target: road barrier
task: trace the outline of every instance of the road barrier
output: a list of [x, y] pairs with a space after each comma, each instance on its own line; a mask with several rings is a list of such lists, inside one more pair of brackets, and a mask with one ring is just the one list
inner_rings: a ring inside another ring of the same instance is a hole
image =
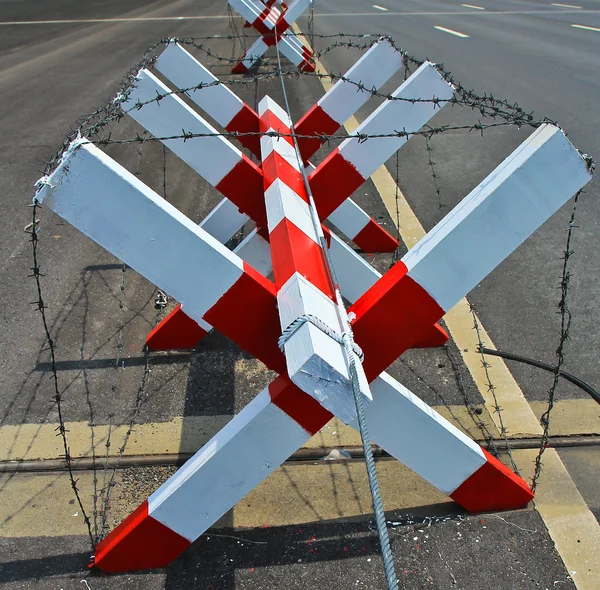
[[[542, 124], [382, 277], [321, 222], [330, 217], [350, 234], [361, 218], [354, 207], [336, 221], [335, 214], [361, 184], [452, 98], [454, 90], [432, 63], [424, 62], [347, 139], [306, 176], [303, 169], [320, 143], [321, 122], [337, 129], [371, 94], [358, 92], [348, 101], [350, 84], [364, 81], [354, 76], [373, 75], [368, 84], [383, 84], [399, 66], [392, 47], [381, 41], [297, 124], [269, 97], [263, 97], [255, 114], [181, 47], [171, 43], [155, 67], [172, 82], [185, 89], [206, 81], [188, 94], [192, 100], [229, 131], [245, 128], [236, 138], [261, 159], [258, 166], [145, 68], [140, 71], [133, 88], [119, 96], [120, 107], [227, 198], [198, 226], [83, 136], [73, 141], [52, 173], [40, 180], [35, 198], [181, 303], [148, 339], [149, 343], [184, 342], [183, 330], [196, 329], [187, 346], [213, 327], [280, 375], [97, 546], [93, 564], [108, 573], [167, 565], [335, 416], [357, 428], [357, 418], [347, 340], [349, 320], [356, 343], [351, 355], [364, 357], [357, 379], [372, 441], [471, 512], [520, 508], [534, 497], [528, 484], [390, 376], [385, 369], [409, 348], [442, 344], [448, 337], [436, 322], [592, 178], [586, 162], [557, 126]], [[223, 245], [249, 218], [257, 226], [233, 252]], [[372, 72], [363, 65], [374, 57], [389, 56], [386, 72]], [[341, 316], [335, 297], [336, 286], [353, 305]]]
[[265, 4], [259, 0], [228, 0], [229, 5], [241, 15], [245, 20], [261, 34], [260, 38], [250, 47], [237, 65], [233, 68], [232, 72], [240, 74], [246, 72], [254, 66], [270, 47], [277, 45], [283, 55], [302, 71], [311, 72], [315, 70], [315, 65], [311, 62], [312, 52], [303, 45], [294, 34], [289, 34], [288, 30], [301, 14], [309, 8], [312, 0], [293, 0], [288, 6], [283, 3], [279, 7], [275, 6], [275, 2], [269, 2]]

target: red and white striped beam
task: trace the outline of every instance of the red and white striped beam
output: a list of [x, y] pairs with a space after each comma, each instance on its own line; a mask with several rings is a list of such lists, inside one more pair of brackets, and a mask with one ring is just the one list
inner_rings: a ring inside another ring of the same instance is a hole
[[[96, 547], [93, 565], [107, 572], [120, 572], [166, 566], [325, 425], [333, 416], [313, 399], [284, 378], [280, 376], [239, 413], [192, 458]], [[455, 501], [472, 512], [521, 508], [533, 498], [526, 483], [392, 378], [384, 374], [372, 384], [373, 400], [367, 407], [367, 421], [375, 443], [397, 451], [400, 459], [435, 486], [449, 494]]]
[[[213, 328], [207, 321], [196, 322], [186, 314], [182, 307], [179, 303], [168, 315], [149, 332], [146, 338], [146, 345], [153, 350], [182, 350], [194, 348]], [[242, 260], [266, 278], [272, 270], [270, 250], [268, 242], [262, 238], [256, 228], [232, 251]], [[200, 224], [201, 229], [207, 230]]]
[[258, 0], [229, 0], [229, 5], [233, 8], [253, 26], [262, 36], [253, 44], [240, 61], [233, 69], [232, 73], [243, 73], [250, 69], [266, 52], [268, 48], [277, 45], [279, 49], [296, 67], [303, 71], [315, 71], [315, 66], [310, 60], [312, 54], [294, 35], [290, 35], [287, 31], [293, 23], [310, 5], [310, 0], [295, 0], [282, 11], [271, 3], [266, 5]]
[[256, 40], [253, 44], [246, 52], [237, 65], [232, 69], [232, 73], [237, 74], [242, 74], [251, 69], [266, 52], [270, 46], [277, 44], [279, 49], [285, 56], [290, 61], [301, 71], [312, 72], [315, 70], [315, 66], [310, 60], [312, 56], [311, 52], [303, 45], [299, 41], [296, 36], [285, 32], [281, 37], [272, 37], [273, 41], [271, 45], [268, 38], [262, 37]]
[[[309, 200], [301, 170], [301, 158], [290, 135], [292, 124], [287, 113], [270, 98], [265, 96], [259, 104], [262, 164], [269, 238], [281, 327], [283, 331], [299, 318], [309, 315], [315, 317], [341, 337], [343, 326], [335, 300], [334, 285], [321, 243], [322, 231], [317, 217], [311, 213]], [[356, 415], [356, 409], [344, 346], [308, 321], [290, 335], [284, 346], [288, 374], [291, 381], [347, 423]], [[372, 398], [365, 378], [360, 383], [366, 403]], [[268, 136], [274, 132], [288, 137]]]
[[[390, 157], [405, 144], [409, 137], [405, 136], [379, 137], [372, 137], [365, 141], [361, 140], [360, 136], [384, 135], [404, 130], [409, 134], [420, 130], [453, 95], [454, 91], [451, 85], [446, 82], [432, 63], [426, 61], [392, 94], [392, 98], [385, 101], [356, 129], [352, 136], [342, 142], [311, 174], [309, 178], [310, 184], [320, 215], [324, 218], [328, 217]], [[404, 126], [399, 128], [399, 122]]]

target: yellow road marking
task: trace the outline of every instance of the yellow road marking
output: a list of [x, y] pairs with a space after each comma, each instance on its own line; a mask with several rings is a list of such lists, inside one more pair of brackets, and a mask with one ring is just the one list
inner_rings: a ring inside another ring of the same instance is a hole
[[[164, 455], [182, 453], [194, 453], [232, 419], [233, 415], [217, 415], [213, 416], [199, 416], [177, 417], [165, 422], [143, 423], [135, 426], [124, 452], [124, 456], [155, 455]], [[64, 455], [61, 437], [56, 436], [58, 424], [26, 424], [22, 425], [7, 425], [0, 427], [0, 461], [61, 459]], [[69, 448], [73, 458], [92, 457], [93, 448], [100, 464], [104, 459], [109, 431], [109, 425], [99, 425], [94, 428], [94, 442], [92, 446], [91, 429], [87, 421], [67, 422]], [[327, 448], [360, 445], [360, 436], [354, 429], [345, 425], [337, 419], [334, 419], [306, 443], [305, 448]], [[441, 414], [473, 438], [480, 438], [481, 433], [463, 405], [433, 407]], [[110, 457], [117, 456], [129, 426], [123, 425], [110, 428]], [[494, 424], [484, 407], [480, 417], [493, 433]]]
[[557, 3], [552, 3], [552, 6], [568, 8], [580, 9], [583, 7], [574, 5]]
[[[231, 419], [231, 415], [177, 417], [165, 422], [145, 423], [135, 426], [125, 450], [124, 456], [161, 455], [196, 452]], [[56, 436], [58, 424], [23, 424], [0, 426], [0, 461], [61, 459], [64, 453], [61, 440]], [[550, 436], [600, 435], [600, 408], [594, 400], [577, 399], [557, 401], [552, 414]], [[304, 448], [321, 448], [325, 449], [360, 445], [360, 437], [356, 430], [334, 418], [305, 444]], [[481, 432], [464, 405], [431, 406], [455, 426], [477, 441], [482, 439]], [[92, 457], [91, 429], [87, 421], [66, 423], [70, 449], [73, 457]], [[105, 455], [109, 425], [97, 425], [95, 429], [94, 447], [101, 463]], [[127, 431], [127, 426], [113, 426], [111, 430], [110, 457], [116, 456]], [[500, 437], [495, 421], [485, 406], [476, 406], [481, 413], [478, 417], [495, 438]], [[529, 402], [532, 413], [539, 419], [547, 407], [546, 402]], [[505, 412], [512, 411], [510, 404]]]
[[[0, 474], [0, 491], [2, 498], [0, 505], [0, 537], [28, 537], [70, 535], [87, 535], [87, 529], [80, 510], [74, 498], [68, 473], [58, 474]], [[84, 507], [88, 513], [93, 510], [94, 483], [93, 473], [88, 472], [77, 472], [78, 486]], [[119, 481], [120, 477], [118, 472], [115, 481]], [[102, 487], [102, 474], [99, 482]]]
[[461, 4], [461, 6], [474, 9], [481, 10], [485, 10], [485, 8], [483, 7], [478, 6], [469, 4]]
[[[535, 504], [564, 562], [579, 590], [595, 590], [600, 587], [600, 570], [597, 564], [597, 557], [600, 551], [600, 527], [578, 491], [576, 486], [555, 450], [547, 449]], [[502, 412], [504, 424], [510, 435], [525, 434], [540, 434], [541, 426], [519, 387], [502, 359], [495, 359], [490, 370], [491, 381], [496, 387], [496, 397]], [[478, 341], [470, 315], [468, 304], [465, 298], [446, 315], [445, 320], [451, 336], [462, 351], [464, 362], [475, 381], [493, 418], [498, 419], [494, 412], [495, 402], [490, 399], [487, 384], [481, 377], [481, 358], [471, 352], [477, 349]], [[371, 177], [384, 202], [392, 220], [396, 220], [396, 199], [401, 210], [401, 221], [400, 234], [408, 249], [425, 235], [425, 231], [389, 172], [384, 165]], [[530, 471], [537, 451], [513, 452], [523, 473]], [[479, 321], [481, 337], [487, 347], [494, 348], [491, 340]], [[347, 128], [350, 133], [358, 124], [354, 116]], [[316, 66], [318, 72], [328, 74], [318, 60]], [[326, 92], [332, 84], [321, 78]], [[300, 33], [298, 27], [293, 27], [296, 34]], [[303, 42], [309, 47], [307, 40], [303, 38]]]
[[[545, 524], [558, 552], [562, 559], [578, 590], [597, 590], [600, 586], [600, 563], [597, 558], [600, 553], [600, 526], [576, 486], [555, 449], [547, 449], [543, 457], [543, 469], [536, 492], [534, 504]], [[532, 477], [533, 465], [537, 451], [533, 450], [524, 450], [512, 453], [520, 470], [525, 477]]]
[[[195, 452], [228, 422], [233, 416], [175, 417], [168, 422], [156, 423], [146, 423], [135, 426], [125, 450], [125, 455], [147, 455]], [[0, 426], [0, 461], [51, 459], [56, 459], [65, 456], [61, 438], [57, 434], [57, 424], [27, 424], [18, 426]], [[73, 457], [92, 457], [91, 429], [87, 421], [66, 423], [70, 452]], [[94, 428], [94, 445], [96, 454], [102, 459], [106, 452], [106, 443], [109, 431], [109, 425], [99, 425]], [[110, 452], [112, 456], [117, 455], [129, 426], [112, 427], [110, 437], [111, 443]]]
[[[556, 402], [551, 415], [549, 432], [551, 436], [566, 436], [589, 435], [600, 434], [600, 406], [592, 399], [576, 399], [574, 400], [561, 400]], [[547, 409], [547, 402], [536, 401], [530, 402], [530, 406], [538, 420]]]
[[[238, 503], [228, 515], [215, 526], [256, 527], [265, 525], [282, 526], [372, 514], [372, 503], [364, 462], [322, 462], [284, 465], [276, 470]], [[394, 460], [384, 460], [376, 462], [382, 495], [386, 511], [399, 510], [440, 503], [450, 502], [449, 498], [406, 467]], [[146, 498], [136, 496], [135, 481], [128, 478], [119, 489], [111, 513], [116, 523], [127, 516], [136, 507], [131, 505], [131, 497], [135, 498], [136, 505]]]

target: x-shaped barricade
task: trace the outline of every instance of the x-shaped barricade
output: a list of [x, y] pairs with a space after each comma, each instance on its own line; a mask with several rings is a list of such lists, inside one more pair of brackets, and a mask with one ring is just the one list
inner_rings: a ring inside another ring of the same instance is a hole
[[247, 51], [240, 61], [233, 69], [232, 73], [243, 73], [250, 69], [265, 54], [269, 47], [277, 45], [283, 55], [302, 71], [311, 72], [315, 70], [315, 66], [310, 60], [312, 54], [310, 50], [302, 44], [295, 35], [290, 34], [288, 30], [297, 19], [311, 5], [311, 0], [294, 0], [287, 6], [282, 2], [278, 8], [274, 0], [268, 0], [265, 4], [260, 0], [228, 0], [229, 5], [251, 24], [261, 35]]
[[[356, 428], [347, 364], [339, 340], [342, 326], [332, 307], [331, 287], [324, 272], [318, 232], [326, 232], [329, 250], [343, 295], [353, 303], [348, 311], [357, 344], [365, 354], [361, 373], [370, 384], [370, 394], [361, 382], [371, 440], [471, 512], [519, 508], [533, 498], [529, 485], [383, 371], [403, 352], [440, 332], [435, 323], [591, 178], [586, 162], [556, 126], [543, 124], [382, 277], [332, 233], [308, 223], [307, 199], [300, 168], [301, 160], [290, 142], [291, 120], [268, 96], [259, 105], [261, 167], [256, 166], [150, 72], [143, 69], [123, 103], [124, 110], [156, 137], [172, 137], [183, 129], [187, 138], [165, 139], [163, 143], [220, 191], [258, 226], [233, 253], [203, 227], [196, 225], [137, 178], [84, 138], [73, 142], [54, 173], [40, 181], [36, 198], [181, 303], [186, 315], [201, 326], [213, 327], [280, 374], [178, 471], [97, 546], [94, 564], [110, 572], [165, 566], [328, 422], [333, 414]], [[404, 135], [359, 141], [360, 137], [403, 129], [416, 133], [454, 92], [432, 64], [425, 62], [384, 102], [308, 176], [321, 221], [331, 215], [366, 178], [408, 140]], [[181, 47], [171, 44], [157, 63], [157, 68], [178, 87], [190, 88], [200, 81], [206, 70]], [[190, 97], [223, 126], [211, 101], [223, 104], [223, 86], [215, 85], [188, 92]], [[312, 315], [320, 319], [330, 333], [307, 321], [287, 338], [283, 354], [277, 345], [281, 333], [295, 320]], [[230, 92], [231, 105], [242, 102]], [[337, 91], [342, 94], [350, 88], [341, 84]], [[384, 40], [370, 51], [382, 51]], [[274, 282], [265, 277], [273, 268]]]

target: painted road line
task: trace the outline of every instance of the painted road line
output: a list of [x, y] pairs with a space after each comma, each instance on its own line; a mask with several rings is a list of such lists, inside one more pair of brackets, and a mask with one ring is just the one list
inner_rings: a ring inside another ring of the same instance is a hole
[[384, 7], [377, 5], [373, 5], [373, 7], [379, 10], [384, 11], [388, 11], [388, 9]]
[[[176, 417], [168, 421], [138, 424], [131, 435], [123, 456], [193, 454], [230, 421], [232, 415], [224, 415]], [[5, 425], [0, 427], [0, 462], [26, 460], [30, 461], [60, 459], [64, 453], [61, 440], [56, 434], [58, 423], [43, 424]], [[588, 399], [558, 400], [553, 408], [550, 436], [562, 436], [600, 435], [600, 408], [594, 400]], [[360, 444], [360, 436], [357, 431], [334, 418], [302, 447], [312, 449], [356, 446]], [[464, 405], [431, 406], [437, 412], [474, 440], [482, 440], [482, 433]], [[88, 421], [68, 422], [70, 452], [74, 458], [88, 458], [92, 456], [91, 432]], [[105, 454], [109, 425], [97, 425], [94, 429], [94, 445], [101, 462]], [[117, 456], [128, 429], [127, 425], [111, 426], [111, 457]], [[481, 413], [478, 418], [495, 438], [500, 438], [499, 431], [486, 406], [476, 406], [476, 410]], [[547, 402], [534, 401], [528, 403], [535, 416], [539, 419], [547, 408]]]
[[[87, 529], [79, 507], [75, 501], [68, 472], [39, 475], [35, 474], [0, 474], [0, 489], [2, 493], [2, 502], [0, 502], [0, 538], [49, 537], [68, 535], [87, 535]], [[84, 507], [89, 514], [93, 513], [94, 477], [93, 472], [78, 472], [77, 476], [78, 488]], [[118, 488], [121, 479], [119, 471], [114, 478]], [[98, 485], [102, 486], [101, 476]]]
[[[229, 15], [199, 15], [197, 16], [147, 17], [132, 17], [97, 19], [79, 19], [16, 21], [0, 21], [0, 26], [19, 26], [42, 25], [71, 24], [115, 23], [138, 22], [180, 21], [193, 20], [227, 20]], [[457, 16], [478, 14], [472, 9], [468, 11], [440, 12], [407, 12], [387, 11], [388, 15], [383, 15], [382, 12], [340, 13], [315, 13], [315, 17], [323, 18], [332, 17], [347, 17], [412, 16]], [[555, 14], [556, 10], [546, 9], [540, 10], [510, 11], [495, 11], [485, 14], [494, 16], [509, 15], [522, 15]], [[600, 13], [599, 9], [564, 9], [563, 14], [571, 11], [588, 14], [595, 14]]]
[[35, 25], [77, 24], [117, 23], [128, 22], [143, 22], [166, 21], [206, 20], [221, 20], [228, 19], [229, 15], [201, 15], [195, 16], [135, 17], [83, 19], [42, 20], [22, 21], [4, 21], [0, 22], [0, 26]]
[[[138, 424], [131, 435], [123, 456], [186, 454], [195, 452], [228, 423], [232, 415], [176, 417], [169, 421]], [[64, 453], [61, 439], [55, 435], [59, 424], [44, 424], [4, 425], [0, 427], [0, 462], [26, 460], [30, 461], [60, 459]], [[600, 435], [600, 408], [593, 399], [575, 399], [556, 401], [552, 415], [550, 436], [562, 436]], [[326, 448], [356, 446], [360, 444], [360, 436], [357, 431], [334, 418], [305, 444], [303, 448]], [[437, 412], [474, 440], [482, 440], [482, 433], [464, 405], [431, 406]], [[88, 421], [68, 422], [70, 452], [74, 458], [88, 458], [92, 456], [91, 432]], [[109, 425], [97, 425], [94, 430], [94, 444], [97, 456], [104, 458]], [[113, 426], [111, 434], [111, 457], [117, 456], [128, 429], [127, 425]], [[499, 431], [488, 409], [484, 405], [475, 407], [480, 414], [478, 418], [495, 438], [500, 438]], [[547, 402], [535, 401], [528, 403], [535, 416], [539, 419], [547, 408]]]
[[478, 6], [469, 4], [461, 4], [461, 6], [478, 10], [485, 10], [485, 8], [483, 7]]
[[470, 36], [469, 35], [459, 32], [440, 26], [434, 26], [435, 29], [439, 30], [458, 37], [463, 38], [467, 38]]
[[[597, 590], [600, 586], [600, 569], [597, 558], [600, 548], [600, 527], [593, 514], [583, 500], [569, 473], [554, 449], [546, 449], [544, 468], [536, 496], [537, 500], [535, 505], [556, 545], [557, 550], [575, 582], [578, 590]], [[510, 433], [519, 432], [539, 435], [542, 430], [539, 422], [505, 363], [492, 362], [489, 369], [491, 381], [496, 387], [496, 398], [499, 406], [505, 409], [502, 413], [505, 426]], [[487, 381], [483, 376], [481, 356], [475, 353], [479, 344], [467, 300], [463, 299], [445, 318], [447, 328], [462, 354], [465, 363], [485, 401], [491, 416], [497, 420], [498, 414], [494, 412], [495, 403], [490, 397]], [[392, 219], [396, 220], [396, 206], [403, 223], [399, 229], [401, 237], [409, 249], [425, 235], [425, 231], [389, 172], [384, 165], [371, 177]], [[513, 455], [524, 475], [531, 472], [536, 451], [514, 451]], [[357, 119], [353, 117], [346, 126], [349, 133], [359, 125]], [[315, 60], [317, 74], [328, 74], [319, 60]], [[488, 345], [491, 340], [479, 322], [482, 340]], [[320, 77], [322, 84], [327, 92], [332, 83], [324, 77]], [[296, 26], [295, 33], [301, 34]]]
[[[137, 424], [131, 434], [123, 456], [169, 455], [194, 453], [205, 444], [230, 421], [233, 415], [224, 415], [175, 417], [168, 421]], [[27, 460], [28, 461], [61, 459], [65, 454], [61, 438], [56, 436], [58, 423], [43, 424], [4, 425], [0, 427], [0, 462]], [[328, 448], [360, 445], [360, 435], [355, 429], [334, 418], [305, 444], [304, 448]], [[67, 422], [70, 453], [73, 458], [92, 458], [91, 430], [88, 421]], [[436, 411], [458, 428], [474, 439], [481, 438], [481, 432], [463, 405], [431, 406]], [[100, 463], [104, 461], [109, 425], [97, 425], [94, 429], [94, 449]], [[128, 425], [111, 425], [110, 430], [111, 434], [110, 457], [117, 457], [128, 430]], [[496, 438], [500, 436], [485, 406], [478, 406], [479, 418]], [[600, 419], [595, 429], [583, 426], [587, 433], [600, 431]], [[588, 409], [579, 407], [566, 416]]]
[[[407, 12], [389, 11], [387, 15], [377, 12], [331, 13], [315, 13], [315, 16], [321, 19], [329, 17], [362, 17], [399, 16], [403, 17], [418, 16], [452, 16], [471, 15], [478, 14], [488, 16], [521, 15], [533, 15], [556, 14], [556, 10], [551, 9], [501, 11], [481, 12], [472, 10], [458, 10], [450, 12], [446, 11], [435, 11], [429, 12], [423, 11]], [[595, 14], [600, 13], [600, 9], [564, 9], [563, 13], [573, 12], [589, 14]]]
[[[600, 434], [600, 407], [594, 399], [570, 399], [568, 400], [560, 400], [554, 405], [550, 425], [550, 436], [575, 436]], [[535, 401], [530, 403], [533, 412], [539, 419], [547, 409], [547, 401]]]
[[[545, 451], [542, 462], [543, 468], [534, 500], [534, 505], [544, 522], [560, 556], [564, 563], [578, 590], [597, 590], [600, 586], [600, 561], [596, 558], [600, 553], [600, 525], [590, 510], [555, 449], [550, 448]], [[523, 476], [531, 478], [533, 472], [533, 467], [537, 451], [533, 450], [522, 450], [512, 454]]]
[[[325, 461], [314, 464], [284, 465], [273, 472], [269, 477], [246, 496], [220, 524], [237, 527], [281, 526], [363, 516], [371, 511], [371, 498], [363, 461], [330, 463]], [[3, 500], [0, 504], [0, 538], [49, 537], [68, 535], [86, 535], [87, 531], [79, 507], [74, 503], [69, 476], [65, 473], [57, 474], [38, 474], [0, 475]], [[424, 505], [447, 503], [450, 511], [456, 507], [447, 496], [395, 460], [382, 460], [376, 465], [387, 511], [407, 510]], [[111, 522], [120, 522], [130, 513], [132, 503], [143, 500], [139, 493], [145, 494], [152, 489], [140, 486], [136, 478], [122, 478], [120, 470], [116, 476], [116, 484], [111, 502]], [[84, 507], [90, 515], [93, 511], [94, 475], [88, 471], [76, 473]], [[169, 472], [156, 472], [156, 488], [160, 485]]]
[[575, 28], [577, 28], [587, 30], [598, 32], [600, 32], [600, 28], [593, 27], [575, 24], [570, 25]]
[[557, 3], [552, 3], [552, 6], [560, 7], [577, 9], [581, 9], [583, 7], [574, 5]]

